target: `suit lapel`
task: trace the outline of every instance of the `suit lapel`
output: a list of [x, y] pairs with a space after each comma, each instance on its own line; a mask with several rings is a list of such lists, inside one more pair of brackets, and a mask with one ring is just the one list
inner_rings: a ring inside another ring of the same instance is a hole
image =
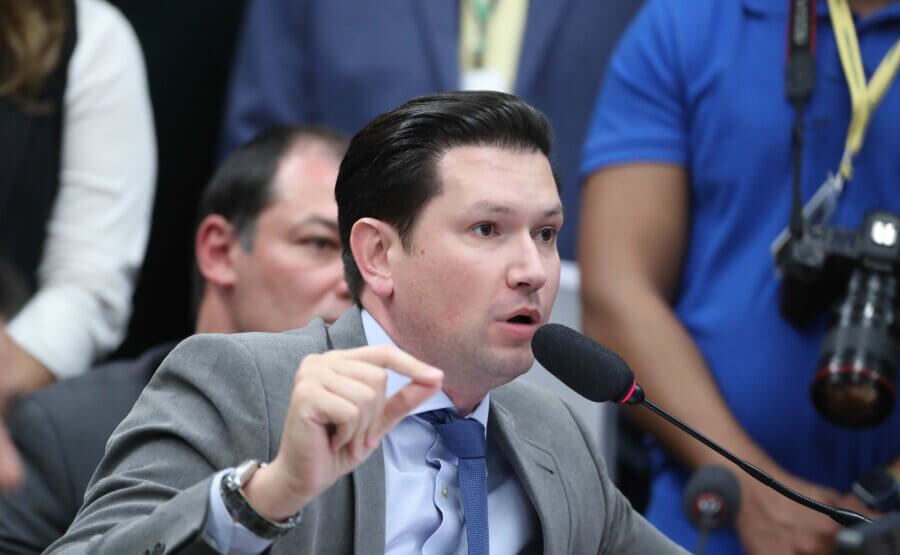
[[326, 332], [328, 349], [348, 349], [367, 345], [361, 317], [361, 312], [358, 305], [354, 305], [337, 320], [334, 324], [327, 328]]
[[[380, 445], [365, 461], [352, 472], [351, 476], [354, 498], [354, 555], [380, 555], [384, 553], [385, 521], [385, 475], [383, 450]], [[328, 349], [343, 349], [354, 348], [367, 345], [359, 307], [355, 306], [349, 310], [327, 330]], [[375, 540], [382, 537], [381, 542]]]
[[497, 442], [515, 472], [533, 505], [540, 521], [543, 538], [543, 554], [564, 554], [568, 552], [570, 520], [567, 500], [557, 466], [551, 454], [528, 436], [527, 431], [517, 429], [512, 415], [496, 402], [492, 395], [491, 400], [491, 410], [488, 425], [488, 437]]
[[459, 28], [459, 1], [441, 0], [410, 0], [411, 7], [415, 15], [423, 49], [430, 60], [436, 91], [445, 91], [459, 88], [458, 40]]
[[380, 445], [364, 462], [353, 471], [352, 476], [354, 491], [354, 555], [383, 555], [384, 551], [385, 523], [385, 476], [383, 451]]
[[525, 30], [521, 48], [515, 90], [519, 96], [527, 96], [527, 92], [538, 75], [538, 71], [549, 49], [550, 43], [556, 35], [562, 17], [567, 11], [570, 0], [559, 0], [551, 1], [531, 0], [529, 4]]

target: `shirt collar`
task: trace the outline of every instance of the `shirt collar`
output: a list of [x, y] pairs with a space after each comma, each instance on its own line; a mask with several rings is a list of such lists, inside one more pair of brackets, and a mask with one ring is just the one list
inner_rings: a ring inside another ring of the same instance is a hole
[[[396, 347], [396, 345], [381, 326], [367, 310], [361, 308], [361, 315], [365, 337], [368, 345], [390, 345]], [[441, 390], [435, 395], [411, 411], [408, 415], [414, 415], [434, 410], [447, 409], [458, 414], [457, 410], [445, 392]], [[407, 377], [386, 368], [387, 378], [385, 396], [390, 397], [412, 380]], [[468, 417], [477, 421], [483, 425], [486, 431], [489, 411], [489, 393]]]

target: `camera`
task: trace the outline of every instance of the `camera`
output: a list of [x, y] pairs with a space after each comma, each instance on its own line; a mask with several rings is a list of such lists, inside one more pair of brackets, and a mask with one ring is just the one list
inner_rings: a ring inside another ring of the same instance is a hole
[[898, 319], [898, 276], [900, 272], [900, 215], [885, 211], [869, 211], [857, 230], [809, 224], [804, 225], [802, 235], [791, 238], [776, 256], [776, 264], [783, 276], [779, 308], [783, 317], [796, 326], [808, 325], [824, 311], [829, 311], [829, 325], [820, 350], [817, 370], [811, 383], [810, 392], [816, 410], [831, 422], [845, 427], [862, 428], [877, 426], [889, 416], [895, 404], [897, 365], [900, 354], [900, 323]]

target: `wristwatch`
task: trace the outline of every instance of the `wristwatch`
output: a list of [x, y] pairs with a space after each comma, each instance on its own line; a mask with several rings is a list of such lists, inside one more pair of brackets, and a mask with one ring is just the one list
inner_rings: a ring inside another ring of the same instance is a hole
[[265, 467], [266, 463], [252, 459], [244, 462], [223, 477], [220, 487], [220, 493], [225, 506], [233, 520], [242, 525], [259, 537], [266, 539], [274, 539], [283, 535], [295, 527], [300, 522], [300, 512], [283, 522], [276, 522], [268, 519], [259, 514], [249, 503], [243, 493], [242, 487], [246, 485], [258, 469]]
[[890, 469], [879, 467], [868, 472], [853, 484], [853, 491], [869, 507], [883, 513], [900, 511], [900, 475]]

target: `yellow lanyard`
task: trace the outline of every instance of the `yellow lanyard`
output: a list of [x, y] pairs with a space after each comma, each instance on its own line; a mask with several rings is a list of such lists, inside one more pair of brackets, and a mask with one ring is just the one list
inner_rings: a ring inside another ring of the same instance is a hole
[[471, 8], [478, 24], [478, 34], [476, 40], [473, 66], [481, 69], [484, 65], [484, 59], [487, 48], [487, 36], [489, 20], [499, 0], [489, 0], [486, 2], [474, 0], [470, 0], [469, 5]]
[[849, 180], [852, 174], [852, 160], [862, 146], [864, 136], [872, 114], [882, 99], [894, 78], [900, 65], [900, 40], [890, 48], [867, 85], [863, 67], [858, 40], [852, 18], [851, 12], [846, 0], [828, 0], [832, 25], [843, 69], [850, 91], [852, 114], [840, 167], [840, 173], [844, 180]]

